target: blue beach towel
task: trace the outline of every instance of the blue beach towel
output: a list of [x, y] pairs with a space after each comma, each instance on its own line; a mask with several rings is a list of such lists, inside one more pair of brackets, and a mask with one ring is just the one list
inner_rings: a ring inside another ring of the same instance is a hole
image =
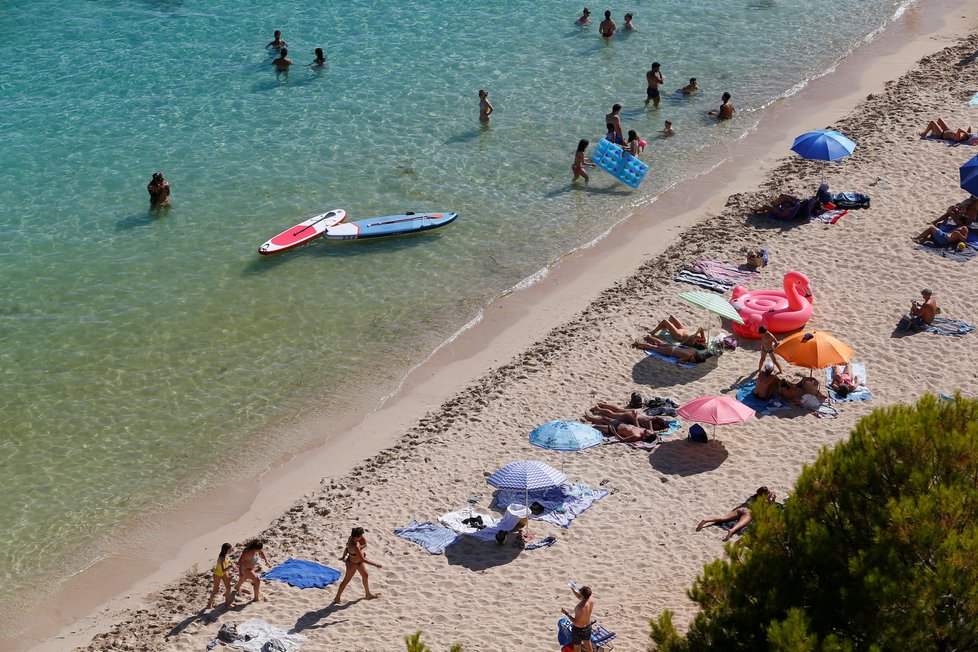
[[339, 580], [342, 575], [340, 571], [312, 561], [302, 560], [289, 558], [288, 560], [274, 567], [262, 575], [262, 579], [276, 580], [284, 582], [300, 589], [313, 588], [322, 588]]
[[394, 534], [420, 545], [432, 554], [443, 554], [445, 549], [458, 542], [461, 537], [451, 530], [431, 522], [422, 522], [413, 519], [407, 526], [395, 529]]
[[957, 321], [938, 316], [934, 318], [933, 322], [928, 328], [926, 332], [942, 335], [961, 337], [975, 330], [977, 326], [961, 321]]
[[[608, 491], [601, 489], [593, 489], [584, 485], [565, 485], [561, 487], [543, 491], [529, 492], [528, 497], [530, 502], [536, 501], [544, 506], [544, 511], [538, 515], [531, 515], [532, 519], [551, 523], [563, 528], [568, 528], [575, 518], [589, 508], [595, 501], [608, 495]], [[496, 494], [491, 507], [503, 511], [511, 504], [524, 505], [526, 494], [521, 491], [499, 490]], [[556, 511], [562, 507], [563, 512]]]
[[851, 363], [851, 370], [853, 377], [859, 377], [860, 383], [856, 390], [850, 393], [844, 398], [841, 397], [829, 386], [832, 381], [832, 376], [833, 368], [830, 367], [825, 370], [826, 382], [826, 387], [831, 398], [837, 402], [847, 402], [865, 400], [873, 398], [872, 394], [867, 388], [867, 381], [865, 364], [861, 363]]
[[970, 106], [978, 106], [978, 93], [977, 93], [966, 103]]
[[753, 379], [741, 385], [740, 385], [736, 396], [737, 400], [755, 410], [758, 415], [766, 415], [778, 410], [785, 409], [789, 407], [782, 402], [777, 397], [773, 397], [767, 400], [760, 399], [753, 394], [753, 390], [756, 385], [756, 380]]
[[693, 363], [680, 363], [677, 358], [669, 356], [650, 350], [644, 350], [644, 353], [649, 356], [656, 358], [679, 367], [688, 369], [697, 367], [697, 365]]

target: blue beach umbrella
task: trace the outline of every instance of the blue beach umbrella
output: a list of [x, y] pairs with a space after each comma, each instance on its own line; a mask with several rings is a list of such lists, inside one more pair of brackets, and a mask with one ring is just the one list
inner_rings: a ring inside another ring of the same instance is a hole
[[523, 490], [525, 495], [525, 506], [529, 509], [528, 492], [558, 487], [566, 481], [566, 477], [563, 473], [544, 463], [537, 461], [523, 460], [508, 464], [487, 478], [487, 484], [500, 489]]
[[978, 156], [975, 156], [960, 167], [960, 184], [961, 188], [978, 197]]
[[798, 136], [794, 141], [791, 150], [797, 153], [804, 158], [812, 160], [833, 161], [850, 156], [856, 147], [856, 143], [839, 132], [832, 130], [815, 130]]
[[563, 453], [579, 451], [599, 445], [603, 440], [602, 434], [594, 428], [580, 422], [568, 420], [559, 420], [544, 424], [531, 431], [529, 438], [531, 444], [539, 447], [561, 452], [561, 472], [563, 469]]

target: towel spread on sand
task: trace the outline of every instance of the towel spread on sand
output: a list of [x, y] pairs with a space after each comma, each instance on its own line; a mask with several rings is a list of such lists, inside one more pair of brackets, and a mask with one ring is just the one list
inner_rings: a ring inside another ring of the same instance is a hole
[[977, 93], [966, 103], [970, 106], [978, 106], [978, 93]]
[[975, 330], [977, 326], [961, 321], [957, 321], [944, 317], [937, 316], [933, 321], [926, 332], [942, 335], [961, 337]]
[[735, 284], [728, 283], [717, 280], [708, 275], [703, 272], [687, 269], [683, 269], [672, 277], [674, 281], [686, 283], [719, 293], [723, 293], [732, 288]]
[[342, 575], [340, 571], [331, 568], [315, 562], [289, 558], [288, 560], [274, 567], [262, 575], [262, 579], [269, 579], [281, 581], [301, 589], [310, 588], [322, 588], [339, 580]]
[[[237, 625], [236, 630], [239, 638], [228, 644], [229, 647], [250, 652], [262, 652], [266, 649], [277, 649], [292, 652], [299, 649], [306, 640], [305, 636], [298, 634], [290, 634], [286, 629], [274, 626], [261, 619], [254, 619]], [[248, 640], [244, 640], [247, 636]]]
[[[930, 241], [917, 247], [923, 249], [940, 256], [960, 262], [965, 262], [975, 257], [978, 253], [978, 231], [969, 228], [969, 235], [965, 242], [966, 246], [963, 250], [959, 251], [956, 246], [941, 247]], [[957, 227], [953, 224], [949, 225], [946, 224], [939, 227], [942, 232], [947, 233], [954, 231]]]
[[736, 285], [749, 283], [757, 278], [759, 274], [743, 265], [739, 266], [721, 261], [703, 258], [692, 265], [673, 276], [673, 280], [688, 283], [714, 291], [722, 293]]
[[821, 213], [810, 218], [812, 222], [817, 222], [831, 224], [835, 224], [842, 217], [848, 213], [848, 210], [842, 209], [835, 209], [831, 210], [828, 210]]
[[[539, 515], [531, 515], [532, 519], [551, 523], [566, 529], [576, 517], [591, 507], [595, 500], [601, 499], [609, 494], [606, 490], [596, 490], [579, 484], [576, 489], [571, 485], [564, 484], [560, 487], [542, 491], [530, 492], [528, 497], [531, 504], [535, 501], [543, 505], [544, 511]], [[496, 494], [491, 507], [497, 509], [504, 509], [511, 504], [524, 505], [525, 493], [520, 491], [500, 490]], [[556, 510], [560, 508], [565, 510], [561, 513]], [[481, 536], [481, 532], [475, 536]]]
[[549, 547], [555, 544], [557, 540], [554, 536], [548, 536], [538, 541], [526, 544], [524, 550], [532, 550], [544, 547]]
[[867, 387], [866, 367], [864, 363], [851, 363], [851, 373], [854, 378], [859, 378], [859, 384], [855, 391], [851, 392], [844, 398], [840, 397], [830, 386], [833, 378], [833, 367], [829, 367], [825, 369], [826, 383], [826, 387], [831, 398], [837, 402], [847, 402], [865, 400], [873, 398], [872, 394]]
[[756, 380], [753, 379], [743, 384], [739, 385], [739, 389], [736, 396], [737, 400], [743, 403], [754, 410], [759, 415], [768, 415], [775, 411], [791, 407], [783, 402], [776, 396], [772, 396], [770, 399], [764, 400], [754, 396], [753, 391], [756, 385]]
[[462, 521], [477, 517], [481, 518], [484, 526], [488, 528], [496, 525], [497, 519], [491, 515], [478, 513], [474, 511], [472, 507], [467, 506], [455, 511], [443, 515], [438, 519], [441, 524], [460, 534], [470, 534], [486, 528], [477, 528]]
[[413, 542], [425, 548], [430, 554], [443, 554], [445, 549], [458, 542], [460, 538], [454, 531], [431, 522], [421, 522], [413, 519], [407, 526], [395, 529], [393, 534]]

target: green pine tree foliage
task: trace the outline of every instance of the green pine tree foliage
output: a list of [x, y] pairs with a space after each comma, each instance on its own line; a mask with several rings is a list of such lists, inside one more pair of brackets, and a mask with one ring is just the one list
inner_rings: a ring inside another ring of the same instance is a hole
[[978, 650], [978, 401], [957, 397], [953, 403], [926, 396], [915, 405], [879, 409], [860, 420], [848, 440], [822, 452], [813, 465], [805, 468], [784, 508], [760, 503], [753, 508], [754, 523], [739, 545], [727, 544], [728, 559], [709, 563], [687, 594], [702, 607], [685, 635], [678, 634], [668, 610], [651, 621], [651, 650], [665, 652], [782, 650], [820, 652], [911, 650], [959, 651]]
[[404, 641], [406, 645], [406, 652], [431, 652], [431, 650], [421, 639], [422, 631], [418, 630], [412, 635], [404, 635]]

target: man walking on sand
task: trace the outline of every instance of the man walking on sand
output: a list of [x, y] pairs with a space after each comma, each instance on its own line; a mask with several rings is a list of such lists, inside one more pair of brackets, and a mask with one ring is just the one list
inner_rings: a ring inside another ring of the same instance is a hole
[[587, 586], [582, 587], [578, 590], [573, 584], [571, 589], [575, 597], [579, 599], [573, 613], [561, 608], [562, 613], [570, 619], [572, 624], [571, 643], [574, 652], [580, 652], [582, 648], [588, 652], [593, 652], [591, 640], [592, 631], [591, 618], [594, 604], [591, 587]]

